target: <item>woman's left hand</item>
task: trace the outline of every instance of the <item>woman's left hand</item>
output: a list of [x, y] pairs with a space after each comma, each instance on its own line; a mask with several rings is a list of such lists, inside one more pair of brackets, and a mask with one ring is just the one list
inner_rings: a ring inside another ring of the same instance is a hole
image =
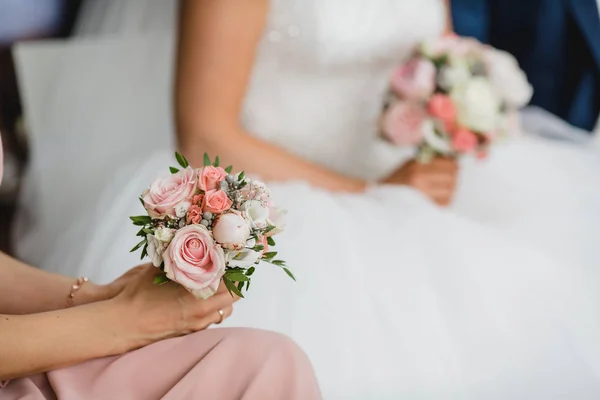
[[144, 264], [131, 269], [121, 276], [109, 284], [103, 285], [94, 284], [93, 282], [88, 282], [80, 287], [82, 288], [77, 293], [74, 299], [74, 305], [77, 306], [111, 299], [117, 296], [134, 277], [139, 273], [145, 269]]

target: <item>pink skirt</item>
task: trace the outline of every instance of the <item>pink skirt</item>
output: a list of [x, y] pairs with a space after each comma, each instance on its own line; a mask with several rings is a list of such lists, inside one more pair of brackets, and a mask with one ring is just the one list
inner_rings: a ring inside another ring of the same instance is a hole
[[287, 337], [271, 332], [240, 328], [236, 329], [211, 329], [182, 337], [163, 341], [123, 355], [92, 360], [81, 364], [41, 374], [13, 380], [0, 390], [0, 400], [29, 399], [33, 400], [60, 399], [70, 400], [117, 399], [140, 400], [163, 399], [258, 399], [262, 400], [275, 399], [309, 400], [322, 398], [312, 367], [306, 355]]

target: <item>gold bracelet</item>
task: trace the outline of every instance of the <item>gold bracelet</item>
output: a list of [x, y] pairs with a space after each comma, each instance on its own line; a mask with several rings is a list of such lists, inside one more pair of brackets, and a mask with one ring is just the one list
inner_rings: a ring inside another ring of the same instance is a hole
[[76, 280], [76, 282], [71, 286], [71, 290], [69, 296], [68, 294], [67, 303], [67, 308], [75, 306], [74, 305], [74, 298], [76, 293], [83, 285], [84, 284], [90, 280], [86, 277], [81, 277]]

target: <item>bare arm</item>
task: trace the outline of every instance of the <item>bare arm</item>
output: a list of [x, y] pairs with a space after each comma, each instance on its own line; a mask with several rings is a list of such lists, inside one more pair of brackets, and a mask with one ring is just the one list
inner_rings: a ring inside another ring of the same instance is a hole
[[451, 0], [444, 0], [446, 5], [446, 25], [445, 32], [446, 34], [451, 33], [454, 31], [453, 26], [452, 17]]
[[110, 302], [106, 301], [68, 309], [37, 314], [13, 316], [0, 314], [0, 380], [4, 380], [41, 372], [79, 363], [93, 358], [124, 353], [133, 346], [118, 328], [123, 326], [123, 321]]
[[[53, 274], [24, 264], [0, 252], [0, 313], [18, 315], [49, 311], [65, 308], [68, 296], [75, 279], [57, 274]], [[80, 289], [75, 300], [75, 304], [89, 303], [93, 301], [110, 298], [111, 294], [109, 286], [99, 286], [89, 282]]]
[[268, 0], [182, 0], [180, 7], [179, 42], [177, 63], [175, 97], [177, 128], [180, 148], [193, 164], [201, 165], [203, 152], [218, 155], [226, 162], [271, 181], [302, 180], [330, 190], [357, 192], [364, 190], [365, 183], [360, 180], [346, 177], [295, 156], [278, 147], [256, 138], [244, 130], [239, 122], [242, 104], [252, 69], [257, 46], [263, 30], [268, 11]]

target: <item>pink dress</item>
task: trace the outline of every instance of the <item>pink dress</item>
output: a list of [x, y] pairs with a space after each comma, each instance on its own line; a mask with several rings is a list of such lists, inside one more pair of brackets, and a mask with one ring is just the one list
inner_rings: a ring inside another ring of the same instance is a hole
[[[290, 339], [277, 333], [243, 328], [211, 329], [181, 337], [167, 340], [122, 355], [97, 359], [69, 367], [6, 382], [0, 382], [0, 400], [26, 399], [31, 400], [62, 399], [66, 400], [123, 399], [132, 400], [173, 399], [210, 399], [309, 400], [322, 398], [310, 362], [302, 350]], [[0, 139], [0, 182], [2, 175], [2, 145]]]

